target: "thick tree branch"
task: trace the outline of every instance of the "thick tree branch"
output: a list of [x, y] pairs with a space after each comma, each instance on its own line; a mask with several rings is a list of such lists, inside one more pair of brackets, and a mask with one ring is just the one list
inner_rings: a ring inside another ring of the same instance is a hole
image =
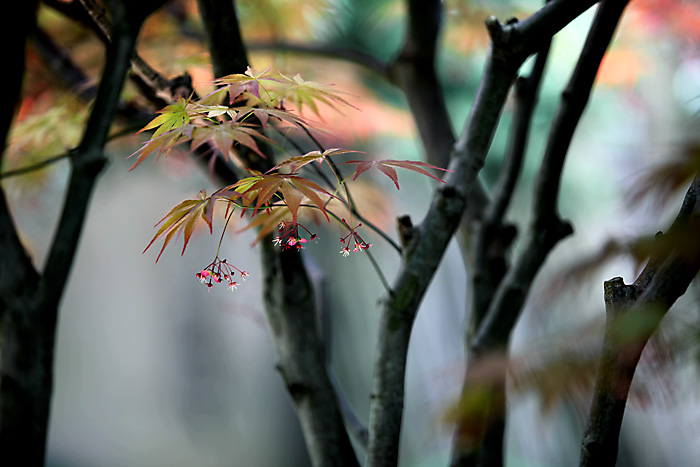
[[355, 454], [347, 436], [334, 391], [326, 372], [324, 344], [319, 337], [314, 296], [312, 287], [297, 251], [279, 249], [273, 245], [271, 236], [261, 242], [262, 262], [264, 267], [265, 309], [275, 345], [279, 370], [297, 411], [313, 465], [317, 466], [334, 465], [357, 465]]
[[[524, 35], [516, 23], [504, 25], [492, 17], [487, 22], [492, 44], [474, 106], [460, 138], [455, 145], [449, 167], [453, 172], [445, 176], [446, 185], [437, 189], [430, 208], [423, 223], [412, 231], [411, 239], [406, 246], [402, 264], [391, 294], [383, 303], [378, 336], [379, 346], [376, 360], [370, 418], [370, 441], [368, 466], [397, 465], [398, 451], [403, 404], [406, 355], [412, 326], [419, 304], [438, 266], [446, 247], [467, 207], [467, 199], [479, 172], [483, 166], [502, 108], [517, 71], [529, 53], [542, 46], [534, 29]], [[566, 8], [561, 16], [548, 16], [550, 23], [556, 25], [551, 34], [564, 27], [571, 19]], [[561, 1], [553, 3], [563, 3], [574, 9], [581, 8], [583, 2]]]
[[444, 100], [444, 94], [435, 69], [436, 53], [443, 12], [442, 2], [438, 0], [407, 0], [408, 26], [403, 47], [391, 67], [395, 80], [406, 96], [429, 162], [440, 167], [447, 167], [449, 160], [455, 139], [450, 118]]
[[[570, 81], [562, 96], [562, 103], [554, 120], [536, 184], [533, 200], [533, 219], [523, 251], [501, 282], [490, 304], [487, 312], [470, 345], [471, 350], [477, 357], [488, 352], [503, 350], [507, 345], [510, 335], [520, 314], [534, 279], [550, 252], [559, 241], [573, 232], [572, 227], [560, 219], [556, 207], [564, 161], [575, 129], [587, 104], [599, 66], [613, 37], [627, 0], [605, 0], [599, 8]], [[471, 442], [457, 446], [453, 459], [453, 465], [471, 465], [476, 459], [474, 446], [478, 446], [479, 465], [502, 465], [502, 445], [505, 410], [505, 399], [495, 397], [489, 411], [495, 416], [486, 422], [484, 443], [480, 446]]]
[[[521, 30], [517, 22], [504, 25], [491, 17], [486, 23], [492, 44], [475, 102], [464, 129], [452, 152], [451, 171], [445, 177], [446, 185], [437, 189], [430, 208], [423, 223], [412, 231], [392, 293], [384, 302], [379, 325], [379, 346], [376, 359], [370, 418], [370, 440], [368, 466], [397, 465], [398, 449], [403, 406], [406, 354], [412, 326], [421, 300], [438, 266], [446, 247], [467, 207], [467, 200], [478, 174], [482, 167], [507, 95], [518, 69], [529, 54], [533, 53], [545, 44], [537, 27], [530, 26], [527, 31]], [[549, 4], [563, 5], [547, 13], [548, 41], [551, 36], [595, 2], [590, 1], [555, 0]]]
[[234, 1], [222, 2], [218, 0], [197, 0], [199, 12], [205, 25], [205, 29], [215, 76], [220, 77], [235, 73], [244, 73], [249, 63], [246, 48], [243, 42]]
[[[280, 371], [296, 409], [312, 463], [317, 466], [334, 465], [357, 466], [357, 459], [345, 427], [334, 389], [327, 373], [324, 346], [319, 336], [316, 304], [313, 298], [314, 294], [306, 269], [297, 251], [285, 251], [273, 245], [270, 237], [261, 242], [264, 279], [265, 310], [272, 332]], [[241, 37], [233, 3], [214, 0], [198, 0], [199, 9], [205, 23], [215, 76], [219, 77], [234, 73], [243, 73], [248, 65], [246, 50]], [[265, 172], [272, 167], [272, 159], [263, 160], [257, 157], [248, 162], [249, 166]]]
[[[5, 43], [6, 61], [5, 83], [6, 98], [2, 100], [0, 111], [0, 168], [1, 168], [6, 145], [6, 141], [21, 94], [21, 85], [25, 67], [26, 42], [31, 31], [35, 28], [37, 0], [32, 0], [15, 4], [17, 9], [16, 18], [18, 28], [13, 34], [9, 34]], [[13, 299], [22, 288], [22, 284], [31, 289], [38, 277], [30, 259], [19, 238], [2, 187], [0, 185], [0, 250], [4, 259], [0, 262], [0, 323], [8, 306], [8, 301]], [[0, 430], [3, 423], [0, 419]]]
[[[150, 2], [136, 13], [126, 10], [121, 1], [112, 4], [115, 23], [114, 43], [108, 48], [106, 62], [97, 96], [80, 144], [70, 155], [72, 169], [63, 210], [43, 274], [34, 284], [24, 284], [16, 292], [17, 299], [7, 303], [2, 329], [2, 380], [0, 399], [0, 445], [5, 455], [14, 458], [22, 458], [32, 464], [41, 464], [44, 460], [46, 435], [53, 379], [53, 356], [58, 307], [76, 251], [90, 196], [96, 180], [106, 161], [103, 151], [109, 129], [115, 114], [121, 90], [133, 52], [137, 34], [143, 20], [150, 12], [147, 7], [157, 6]], [[32, 296], [27, 293], [28, 288], [33, 285], [35, 289]], [[3, 201], [2, 217], [8, 215]], [[10, 227], [3, 222], [3, 231]]]
[[[697, 243], [700, 233], [700, 176], [696, 176], [687, 192], [678, 216], [666, 234], [658, 234], [656, 240], [657, 247], [640, 275], [632, 285], [625, 285], [622, 278], [617, 277], [605, 282], [606, 324], [600, 364], [591, 407], [582, 445], [580, 466], [614, 466], [617, 458], [620, 430], [631, 383], [644, 347], [673, 303], [683, 294], [700, 270], [700, 248]], [[636, 318], [644, 320], [644, 330], [631, 338], [623, 339], [622, 322]]]
[[537, 99], [538, 92], [548, 55], [550, 42], [538, 53], [533, 69], [528, 77], [519, 77], [515, 83], [515, 109], [508, 148], [504, 160], [499, 179], [493, 191], [493, 198], [486, 210], [476, 236], [473, 248], [474, 262], [474, 269], [472, 273], [472, 329], [478, 329], [492, 299], [507, 270], [507, 254], [516, 234], [515, 226], [504, 224], [504, 216], [512, 198], [525, 156], [530, 125]]

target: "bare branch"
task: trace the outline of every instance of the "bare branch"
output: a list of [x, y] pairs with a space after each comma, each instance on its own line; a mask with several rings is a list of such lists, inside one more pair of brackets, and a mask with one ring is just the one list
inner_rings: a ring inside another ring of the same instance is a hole
[[[110, 126], [115, 114], [120, 94], [141, 22], [129, 22], [121, 3], [115, 2], [115, 41], [109, 48], [99, 90], [80, 145], [69, 154], [72, 169], [64, 206], [43, 275], [39, 278], [35, 272], [28, 272], [35, 280], [31, 283], [20, 284], [19, 290], [9, 293], [13, 298], [10, 302], [3, 301], [4, 313], [2, 331], [2, 382], [0, 386], [0, 444], [5, 455], [26, 458], [30, 451], [29, 463], [43, 465], [53, 380], [53, 356], [58, 307], [75, 255], [90, 197], [98, 175], [104, 166], [106, 159], [102, 152]], [[12, 226], [3, 196], [0, 212], [3, 233]], [[1, 240], [13, 242], [13, 235]], [[34, 289], [32, 294], [27, 293], [32, 285]]]
[[505, 213], [514, 193], [515, 186], [524, 160], [530, 126], [536, 102], [539, 87], [548, 55], [550, 42], [538, 54], [533, 70], [527, 78], [519, 77], [514, 85], [515, 93], [515, 113], [512, 125], [510, 142], [505, 156], [499, 179], [495, 187], [492, 201], [487, 208], [477, 234], [473, 248], [474, 262], [474, 269], [472, 273], [473, 290], [472, 309], [472, 327], [478, 329], [496, 290], [507, 270], [507, 254], [516, 233], [514, 226], [503, 223]]
[[[679, 213], [666, 235], [657, 234], [656, 243], [666, 242], [649, 260], [645, 268], [632, 285], [625, 285], [622, 278], [617, 277], [605, 282], [606, 322], [601, 361], [595, 386], [593, 400], [583, 440], [580, 461], [580, 466], [614, 466], [617, 457], [620, 429], [631, 383], [645, 345], [671, 306], [687, 289], [700, 270], [700, 249], [696, 242], [687, 240], [700, 238], [700, 176], [696, 176], [687, 192]], [[621, 340], [620, 321], [642, 317], [647, 325], [643, 331], [629, 339]]]
[[[533, 218], [522, 254], [517, 259], [496, 290], [485, 316], [470, 344], [470, 348], [477, 357], [488, 352], [503, 350], [506, 346], [512, 330], [520, 314], [534, 279], [550, 252], [559, 241], [573, 232], [572, 226], [560, 219], [556, 206], [563, 165], [573, 133], [587, 104], [599, 66], [613, 37], [627, 0], [605, 0], [599, 8], [570, 81], [562, 96], [562, 101], [557, 115], [554, 120], [536, 184], [533, 200]], [[495, 398], [488, 412], [496, 415], [485, 422], [484, 439], [481, 445], [470, 443], [458, 445], [453, 458], [453, 465], [468, 465], [478, 456], [479, 465], [498, 465], [502, 462], [505, 401], [501, 398]]]
[[[491, 17], [486, 24], [492, 40], [492, 44], [475, 102], [460, 139], [455, 144], [449, 168], [453, 171], [445, 177], [446, 185], [437, 189], [430, 208], [423, 223], [412, 231], [411, 239], [405, 247], [401, 266], [391, 294], [383, 302], [380, 322], [370, 417], [370, 443], [368, 457], [368, 466], [396, 466], [403, 406], [406, 356], [412, 327], [419, 305], [447, 246], [467, 207], [467, 200], [478, 174], [482, 167], [507, 95], [518, 69], [529, 54], [534, 52], [545, 43], [537, 27], [530, 27], [528, 31], [521, 31], [518, 23], [504, 25]], [[596, 2], [592, 1], [555, 0], [550, 4], [563, 5], [567, 8], [550, 10], [547, 16], [547, 30], [550, 37], [578, 15], [571, 15], [571, 9], [580, 13]]]

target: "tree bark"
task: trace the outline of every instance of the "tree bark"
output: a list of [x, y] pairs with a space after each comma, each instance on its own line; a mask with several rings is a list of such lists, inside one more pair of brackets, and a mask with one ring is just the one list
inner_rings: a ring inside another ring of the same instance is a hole
[[69, 154], [71, 173], [63, 209], [49, 253], [45, 269], [41, 275], [34, 270], [26, 253], [19, 243], [4, 196], [0, 195], [0, 240], [2, 248], [14, 248], [13, 263], [3, 261], [0, 276], [0, 306], [2, 310], [2, 370], [0, 386], [0, 448], [6, 457], [21, 459], [32, 465], [43, 464], [53, 382], [53, 367], [55, 336], [59, 304], [65, 288], [77, 248], [90, 197], [98, 176], [106, 162], [103, 150], [134, 49], [135, 42], [142, 20], [130, 21], [120, 2], [113, 10], [115, 21], [114, 41], [108, 49], [106, 62], [96, 99], [79, 146]]
[[[582, 444], [580, 466], [614, 466], [617, 458], [620, 431], [630, 387], [644, 347], [673, 303], [683, 294], [700, 270], [700, 246], [696, 243], [700, 235], [700, 176], [696, 176], [685, 196], [678, 216], [666, 234], [656, 234], [656, 247], [646, 266], [632, 285], [626, 285], [621, 277], [617, 277], [605, 282], [606, 324], [601, 359], [595, 386], [593, 399]], [[648, 325], [640, 332], [631, 338], [622, 339], [621, 322], [636, 318], [643, 319]]]

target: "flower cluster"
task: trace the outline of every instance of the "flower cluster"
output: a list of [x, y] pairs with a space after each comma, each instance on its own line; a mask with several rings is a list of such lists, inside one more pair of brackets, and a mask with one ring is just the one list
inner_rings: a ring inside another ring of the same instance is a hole
[[357, 229], [363, 225], [360, 222], [356, 227], [352, 227], [347, 223], [345, 219], [341, 219], [342, 222], [350, 231], [345, 237], [339, 238], [342, 246], [340, 253], [345, 257], [349, 256], [350, 252], [360, 252], [369, 248], [373, 245], [373, 244], [365, 242], [357, 232]]
[[[305, 227], [301, 224], [292, 222], [280, 222], [278, 226], [278, 236], [273, 239], [273, 243], [278, 246], [282, 246], [284, 250], [294, 248], [298, 250], [304, 249], [303, 245], [309, 241], [315, 241], [318, 239], [318, 235], [312, 233]], [[299, 235], [299, 227], [300, 227], [310, 235], [308, 240]]]
[[220, 283], [224, 282], [228, 284], [228, 288], [232, 291], [236, 289], [239, 284], [233, 278], [237, 271], [243, 280], [250, 274], [245, 271], [243, 271], [228, 263], [226, 259], [220, 260], [217, 255], [213, 262], [196, 274], [197, 279], [202, 283], [206, 284], [209, 291], [214, 283]]

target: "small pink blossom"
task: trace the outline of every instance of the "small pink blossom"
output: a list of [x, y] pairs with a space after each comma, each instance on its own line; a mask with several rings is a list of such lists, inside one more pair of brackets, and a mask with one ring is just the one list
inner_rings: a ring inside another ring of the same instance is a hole
[[209, 265], [196, 274], [197, 279], [206, 285], [209, 291], [214, 284], [224, 282], [228, 283], [228, 288], [233, 291], [240, 284], [233, 279], [237, 271], [243, 280], [250, 275], [247, 271], [243, 271], [228, 263], [226, 259], [221, 260], [217, 257]]

